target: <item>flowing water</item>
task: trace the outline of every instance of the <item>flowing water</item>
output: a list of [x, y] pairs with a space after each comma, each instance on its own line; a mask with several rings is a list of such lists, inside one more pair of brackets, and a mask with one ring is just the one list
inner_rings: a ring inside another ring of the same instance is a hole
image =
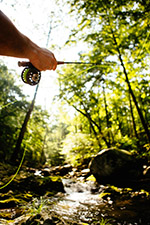
[[[79, 180], [67, 179], [63, 179], [64, 188], [66, 193], [59, 193], [55, 196], [50, 197], [46, 196], [35, 200], [29, 203], [26, 207], [29, 208], [33, 207], [33, 210], [37, 213], [36, 209], [41, 210], [40, 213], [44, 213], [48, 212], [49, 214], [54, 212], [61, 217], [65, 221], [67, 221], [66, 225], [74, 223], [73, 221], [80, 225], [82, 224], [91, 225], [100, 225], [102, 220], [112, 225], [150, 225], [150, 200], [145, 201], [145, 198], [139, 197], [135, 199], [134, 196], [132, 199], [131, 195], [127, 198], [120, 198], [113, 200], [108, 196], [105, 200], [102, 198], [102, 194], [106, 186], [102, 186], [97, 187], [94, 182], [90, 181], [83, 182], [82, 178]], [[20, 225], [22, 219], [24, 215], [20, 216], [19, 216], [12, 222], [7, 224], [16, 225]], [[8, 223], [1, 223], [0, 219], [0, 225]]]
[[103, 214], [103, 208], [105, 205], [100, 198], [98, 193], [96, 194], [92, 194], [91, 190], [94, 188], [93, 183], [89, 181], [85, 183], [83, 182], [74, 182], [71, 180], [63, 180], [64, 185], [66, 193], [66, 194], [63, 199], [62, 199], [54, 206], [54, 210], [56, 211], [68, 220], [79, 222], [87, 223], [89, 224], [96, 219], [100, 220], [99, 216], [101, 211], [101, 214]]
[[65, 219], [70, 222], [74, 221], [80, 224], [100, 224], [101, 220], [109, 221], [109, 224], [122, 225], [150, 225], [150, 201], [146, 202], [140, 198], [135, 201], [131, 199], [125, 199], [119, 200], [114, 204], [112, 200], [108, 196], [107, 201], [102, 200], [100, 193], [103, 193], [104, 186], [100, 186], [97, 192], [96, 191], [95, 183], [91, 181], [84, 182], [80, 181], [74, 182], [73, 180], [65, 179], [63, 181], [66, 193], [63, 197], [59, 198], [56, 203], [52, 207], [52, 212], [53, 210], [60, 215]]

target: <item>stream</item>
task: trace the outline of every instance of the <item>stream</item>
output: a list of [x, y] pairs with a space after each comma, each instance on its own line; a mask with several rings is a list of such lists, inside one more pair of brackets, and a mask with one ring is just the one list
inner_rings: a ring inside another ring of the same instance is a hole
[[150, 202], [147, 203], [143, 201], [136, 199], [136, 201], [130, 199], [120, 199], [114, 204], [110, 197], [107, 197], [107, 201], [101, 198], [100, 194], [107, 187], [101, 185], [98, 189], [96, 193], [96, 187], [94, 182], [90, 181], [85, 182], [79, 181], [75, 182], [71, 180], [65, 179], [63, 181], [66, 193], [64, 197], [59, 199], [53, 207], [54, 212], [55, 211], [68, 221], [70, 220], [70, 222], [75, 221], [82, 224], [100, 224], [100, 221], [102, 221], [102, 218], [110, 224], [121, 225], [140, 225], [138, 224], [145, 225], [150, 225]]
[[[65, 193], [58, 193], [54, 196], [45, 196], [39, 199], [36, 198], [27, 205], [24, 210], [24, 214], [17, 217], [12, 221], [8, 221], [0, 220], [0, 225], [7, 225], [5, 224], [14, 225], [18, 225], [22, 224], [22, 220], [25, 215], [28, 208], [33, 209], [33, 213], [48, 214], [55, 213], [65, 220], [64, 224], [73, 224], [73, 221], [80, 225], [101, 225], [100, 221], [105, 221], [105, 224], [124, 225], [150, 225], [150, 200], [147, 201], [143, 198], [131, 198], [131, 195], [126, 198], [119, 198], [114, 202], [109, 196], [109, 192], [106, 198], [102, 198], [101, 194], [106, 188], [106, 186], [101, 185], [97, 187], [95, 183], [89, 180], [85, 182], [82, 177], [77, 180], [73, 179], [62, 179], [64, 185]], [[11, 209], [12, 211], [16, 209]]]
[[71, 180], [63, 180], [64, 185], [66, 193], [67, 194], [63, 197], [65, 198], [60, 199], [53, 209], [59, 213], [62, 217], [67, 219], [67, 221], [71, 220], [72, 221], [80, 222], [89, 224], [95, 220], [95, 221], [100, 220], [100, 217], [104, 214], [103, 209], [105, 205], [100, 198], [98, 193], [96, 194], [92, 194], [91, 190], [95, 188], [93, 182], [89, 181], [85, 183], [80, 181], [76, 182], [74, 182]]

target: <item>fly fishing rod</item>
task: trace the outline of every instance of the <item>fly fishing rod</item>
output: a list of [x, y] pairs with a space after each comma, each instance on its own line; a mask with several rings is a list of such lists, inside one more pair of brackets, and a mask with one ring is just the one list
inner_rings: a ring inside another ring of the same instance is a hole
[[[21, 75], [21, 77], [24, 83], [28, 84], [33, 86], [38, 84], [40, 82], [41, 76], [41, 72], [36, 68], [29, 62], [20, 62], [19, 60], [18, 65], [20, 67], [25, 67], [22, 72]], [[78, 64], [83, 65], [81, 64], [86, 65], [86, 64], [89, 65], [99, 65], [99, 63], [83, 62], [79, 62], [79, 61], [77, 62], [57, 61], [57, 65], [70, 64]]]

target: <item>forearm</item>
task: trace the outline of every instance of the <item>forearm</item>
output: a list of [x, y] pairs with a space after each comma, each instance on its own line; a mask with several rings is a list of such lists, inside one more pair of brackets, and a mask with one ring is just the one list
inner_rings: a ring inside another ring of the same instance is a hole
[[52, 69], [55, 70], [57, 65], [57, 62], [53, 53], [46, 49], [41, 48], [20, 32], [9, 19], [1, 10], [0, 13], [0, 55], [7, 56], [9, 56], [21, 58], [27, 58], [37, 69], [42, 70], [48, 70]]
[[28, 38], [17, 30], [17, 29], [13, 24], [8, 18], [8, 17], [4, 15], [2, 11], [0, 11], [0, 55], [10, 56], [22, 58], [28, 58], [27, 55], [28, 48], [31, 43], [30, 42]]

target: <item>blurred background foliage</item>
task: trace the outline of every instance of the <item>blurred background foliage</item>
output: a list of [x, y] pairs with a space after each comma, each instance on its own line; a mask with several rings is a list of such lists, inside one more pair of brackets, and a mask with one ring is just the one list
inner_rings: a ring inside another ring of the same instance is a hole
[[[79, 53], [80, 61], [98, 63], [100, 64], [95, 66], [87, 65], [68, 65], [58, 70], [58, 76], [59, 94], [54, 98], [54, 103], [59, 105], [59, 109], [56, 113], [55, 117], [51, 120], [51, 113], [44, 110], [39, 105], [35, 105], [29, 121], [22, 141], [20, 150], [16, 156], [16, 160], [20, 160], [24, 150], [26, 150], [25, 165], [37, 167], [46, 163], [51, 166], [62, 165], [65, 163], [70, 163], [76, 165], [105, 148], [116, 147], [137, 153], [137, 155], [150, 157], [150, 88], [149, 84], [150, 78], [150, 71], [149, 67], [150, 63], [150, 44], [149, 40], [150, 32], [150, 6], [149, 1], [144, 0], [130, 1], [121, 1], [117, 0], [101, 1], [102, 0], [90, 1], [71, 0], [67, 3], [70, 8], [70, 14], [76, 18], [77, 26], [70, 31], [70, 36], [66, 43], [70, 45], [81, 40], [88, 46], [86, 53], [81, 50]], [[14, 76], [1, 61], [0, 68], [0, 161], [12, 163], [12, 158], [23, 122], [31, 103], [27, 101], [27, 97], [22, 92], [20, 86], [16, 84]]]

